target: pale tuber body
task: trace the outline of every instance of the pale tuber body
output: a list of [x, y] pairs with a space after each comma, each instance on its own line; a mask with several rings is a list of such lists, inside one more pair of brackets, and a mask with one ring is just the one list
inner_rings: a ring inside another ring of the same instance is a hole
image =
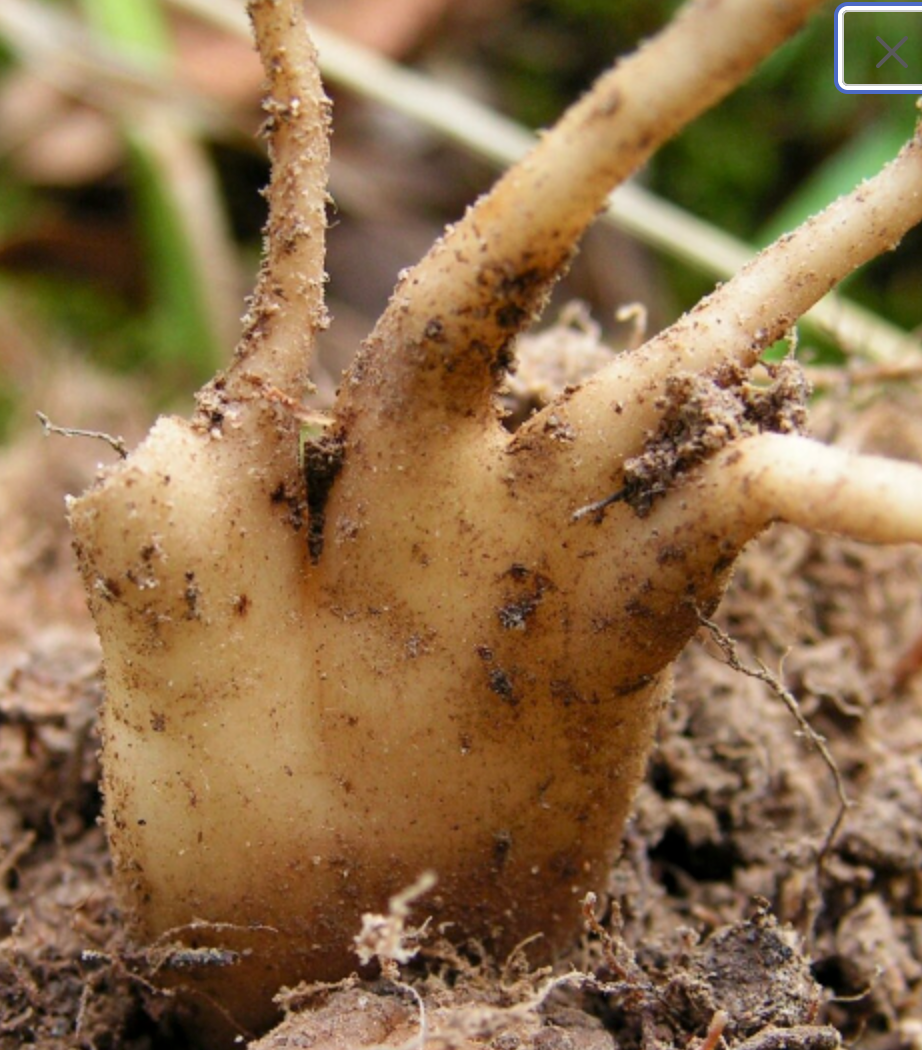
[[[670, 684], [670, 664], [724, 589], [740, 548], [775, 517], [880, 542], [922, 541], [922, 472], [903, 463], [856, 461], [795, 435], [803, 416], [802, 389], [787, 365], [767, 391], [751, 386], [747, 373], [764, 349], [850, 269], [895, 243], [922, 214], [922, 147], [916, 138], [882, 175], [768, 252], [677, 325], [538, 413], [510, 438], [493, 404], [514, 336], [534, 314], [608, 191], [669, 134], [726, 91], [803, 20], [815, 3], [695, 3], [664, 35], [615, 70], [407, 276], [345, 381], [326, 434], [299, 456], [300, 398], [313, 333], [324, 323], [322, 298], [325, 106], [295, 0], [254, 0], [251, 7], [269, 79], [274, 168], [267, 258], [239, 352], [228, 373], [205, 388], [193, 420], [161, 419], [134, 454], [71, 506], [71, 519], [107, 666], [104, 741], [106, 812], [118, 884], [139, 941], [219, 946], [240, 955], [172, 978], [249, 1030], [273, 1018], [272, 996], [281, 984], [342, 978], [356, 966], [352, 943], [362, 917], [429, 870], [438, 882], [417, 906], [455, 940], [478, 937], [502, 954], [537, 932], [551, 952], [569, 943], [584, 893], [604, 886]], [[668, 91], [642, 71], [665, 57], [672, 63]]]

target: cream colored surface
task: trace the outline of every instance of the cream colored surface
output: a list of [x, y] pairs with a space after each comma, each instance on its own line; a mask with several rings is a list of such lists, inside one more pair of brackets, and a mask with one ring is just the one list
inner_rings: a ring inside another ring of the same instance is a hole
[[[922, 213], [917, 140], [890, 171], [809, 231], [822, 266], [790, 262], [807, 236], [786, 240], [676, 327], [544, 409], [510, 439], [493, 406], [513, 335], [527, 323], [610, 188], [659, 141], [720, 93], [695, 100], [675, 87], [679, 76], [728, 89], [796, 26], [815, 3], [701, 2], [610, 76], [405, 279], [343, 386], [330, 428], [309, 447], [307, 478], [299, 461], [300, 399], [312, 337], [321, 325], [326, 110], [295, 0], [254, 0], [251, 7], [270, 81], [270, 133], [275, 159], [266, 261], [233, 367], [202, 391], [194, 420], [161, 419], [141, 446], [71, 506], [71, 521], [106, 660], [104, 747], [107, 823], [121, 895], [141, 943], [222, 948], [237, 955], [158, 976], [180, 986], [213, 1034], [221, 1015], [250, 1030], [268, 1025], [279, 985], [340, 978], [356, 967], [351, 945], [365, 911], [384, 912], [388, 899], [430, 870], [438, 882], [415, 906], [452, 939], [480, 938], [502, 957], [524, 938], [540, 932], [549, 955], [569, 944], [585, 893], [603, 890], [670, 685], [670, 664], [722, 594], [741, 546], [776, 516], [884, 542], [922, 539], [922, 517], [912, 501], [900, 517], [860, 509], [922, 491], [922, 470], [860, 466], [797, 436], [761, 433], [782, 423], [753, 421], [747, 368], [808, 303], [862, 260], [895, 241]], [[591, 513], [575, 514], [626, 486], [655, 447], [666, 457], [662, 485]], [[688, 461], [668, 451], [685, 418], [679, 372], [700, 402], [688, 445], [704, 450]], [[668, 91], [632, 74], [657, 65], [657, 56], [675, 59]], [[341, 466], [334, 480], [316, 465]]]

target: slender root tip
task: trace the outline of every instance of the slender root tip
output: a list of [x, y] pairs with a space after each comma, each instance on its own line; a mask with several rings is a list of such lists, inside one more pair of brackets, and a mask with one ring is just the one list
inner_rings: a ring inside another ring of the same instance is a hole
[[875, 544], [922, 543], [922, 466], [877, 456], [859, 455], [802, 437], [762, 433], [727, 451], [708, 468], [718, 490], [714, 495], [717, 506], [724, 506], [727, 518], [737, 518], [751, 534], [772, 521], [783, 520], [817, 532], [832, 533]]

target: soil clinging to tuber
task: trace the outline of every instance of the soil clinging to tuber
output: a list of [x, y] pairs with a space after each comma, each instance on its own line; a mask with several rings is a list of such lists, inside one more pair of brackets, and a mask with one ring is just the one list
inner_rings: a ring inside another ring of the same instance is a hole
[[161, 975], [184, 990], [204, 1025], [220, 1015], [245, 1032], [263, 1029], [276, 1017], [272, 997], [282, 984], [342, 978], [357, 966], [352, 944], [363, 917], [430, 870], [438, 881], [415, 905], [456, 942], [476, 937], [501, 955], [537, 932], [551, 954], [571, 943], [584, 893], [604, 887], [670, 685], [670, 666], [698, 625], [720, 600], [741, 547], [776, 518], [882, 543], [922, 541], [922, 471], [906, 464], [847, 455], [803, 437], [804, 388], [792, 363], [776, 370], [772, 386], [756, 390], [751, 373], [762, 353], [847, 272], [895, 244], [922, 216], [922, 141], [917, 134], [882, 173], [773, 246], [671, 328], [548, 405], [509, 435], [495, 406], [517, 335], [533, 320], [609, 191], [680, 127], [725, 94], [819, 7], [817, 0], [690, 2], [659, 37], [619, 64], [406, 275], [345, 378], [330, 417], [303, 439], [303, 394], [314, 335], [322, 326], [328, 111], [297, 0], [251, 0], [250, 9], [268, 80], [267, 129], [274, 162], [265, 260], [233, 364], [202, 390], [192, 419], [161, 418], [141, 445], [70, 506], [74, 536], [105, 658], [104, 764], [107, 825], [118, 883], [137, 941], [221, 948], [220, 963]]

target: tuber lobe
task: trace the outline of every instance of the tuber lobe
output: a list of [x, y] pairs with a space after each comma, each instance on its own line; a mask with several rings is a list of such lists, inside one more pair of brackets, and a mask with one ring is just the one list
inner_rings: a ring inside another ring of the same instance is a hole
[[[874, 208], [846, 202], [772, 249], [677, 325], [561, 397], [509, 436], [494, 406], [514, 336], [534, 315], [608, 191], [668, 135], [730, 88], [803, 21], [817, 0], [693, 2], [663, 35], [619, 66], [407, 275], [345, 380], [322, 436], [303, 442], [301, 398], [312, 339], [326, 322], [322, 302], [327, 110], [297, 0], [252, 0], [250, 8], [269, 83], [269, 133], [274, 159], [266, 256], [240, 345], [230, 368], [202, 390], [193, 419], [162, 418], [127, 461], [109, 469], [69, 509], [79, 560], [104, 652], [107, 696], [102, 726], [106, 819], [118, 889], [138, 942], [220, 948], [222, 965], [161, 972], [213, 1043], [267, 1027], [277, 1015], [272, 997], [282, 984], [343, 978], [356, 966], [352, 946], [363, 917], [430, 870], [438, 882], [417, 904], [452, 940], [478, 939], [501, 955], [538, 932], [549, 955], [569, 944], [585, 892], [603, 887], [670, 688], [670, 664], [722, 595], [740, 547], [778, 516], [883, 542], [922, 541], [922, 471], [904, 464], [859, 463], [793, 433], [802, 425], [802, 390], [789, 378], [772, 411], [754, 411], [749, 372], [764, 349], [835, 282], [922, 216], [918, 139], [861, 192]], [[867, 508], [869, 499], [900, 500], [907, 509], [890, 520]], [[675, 60], [671, 82], [649, 74], [666, 56]], [[813, 263], [805, 270], [795, 251], [810, 240]]]

